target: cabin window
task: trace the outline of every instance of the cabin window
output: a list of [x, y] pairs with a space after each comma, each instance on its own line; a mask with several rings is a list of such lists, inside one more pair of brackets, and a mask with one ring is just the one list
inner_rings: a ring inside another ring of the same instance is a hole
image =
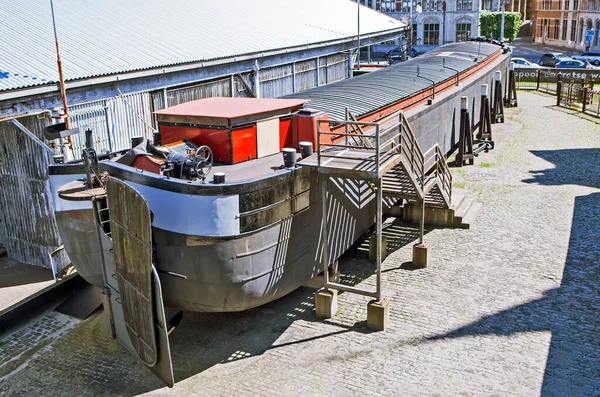
[[439, 45], [439, 37], [440, 27], [439, 23], [425, 23], [424, 26], [424, 45]]
[[471, 24], [469, 23], [458, 23], [456, 26], [456, 40], [457, 42], [462, 41], [466, 41], [469, 39], [471, 30]]

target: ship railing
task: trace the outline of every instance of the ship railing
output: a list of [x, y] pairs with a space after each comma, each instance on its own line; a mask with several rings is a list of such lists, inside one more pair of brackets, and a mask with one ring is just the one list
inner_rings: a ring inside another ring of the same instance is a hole
[[[444, 199], [446, 205], [449, 206], [452, 192], [452, 175], [446, 160], [446, 158], [438, 144], [436, 144], [424, 153], [425, 162], [424, 169], [424, 173], [426, 176], [431, 176], [431, 180], [439, 182], [440, 193]], [[430, 189], [426, 185], [424, 194], [426, 195]]]
[[[379, 172], [383, 164], [397, 154], [402, 154], [416, 164], [418, 156], [409, 149], [401, 151], [402, 129], [399, 123], [387, 128], [382, 128], [381, 124], [376, 122], [365, 122], [357, 121], [353, 116], [349, 115], [350, 119], [344, 120], [318, 120], [317, 161], [319, 167], [326, 166], [329, 159], [344, 160], [349, 160], [359, 164], [372, 164], [373, 166], [363, 166], [365, 170], [370, 170], [374, 167]], [[344, 126], [344, 132], [332, 131], [328, 128], [324, 129], [321, 124], [329, 124], [334, 123], [337, 127]], [[387, 140], [382, 142], [382, 136]]]

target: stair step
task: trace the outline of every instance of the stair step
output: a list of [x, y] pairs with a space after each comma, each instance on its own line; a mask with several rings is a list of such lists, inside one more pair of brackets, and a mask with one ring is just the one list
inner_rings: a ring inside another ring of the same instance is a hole
[[474, 199], [468, 197], [464, 197], [460, 204], [456, 207], [455, 206], [454, 215], [455, 219], [462, 220], [469, 208], [475, 201]]
[[461, 193], [459, 193], [455, 190], [452, 191], [451, 204], [452, 202], [451, 208], [452, 208], [456, 211], [457, 208], [465, 198], [465, 195]]
[[466, 215], [462, 218], [462, 222], [460, 226], [462, 228], [469, 229], [471, 224], [473, 223], [477, 216], [481, 211], [483, 207], [483, 204], [479, 202], [474, 202], [469, 208]]

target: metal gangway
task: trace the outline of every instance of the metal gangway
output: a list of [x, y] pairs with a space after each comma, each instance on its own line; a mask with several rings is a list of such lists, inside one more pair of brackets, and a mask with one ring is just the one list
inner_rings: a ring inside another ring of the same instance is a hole
[[[327, 292], [333, 290], [354, 293], [374, 298], [368, 307], [367, 322], [369, 327], [382, 330], [385, 324], [376, 322], [370, 325], [369, 312], [372, 304], [381, 306], [383, 311], [387, 311], [387, 303], [382, 295], [381, 280], [382, 246], [382, 230], [384, 197], [420, 204], [421, 210], [419, 244], [423, 245], [425, 206], [451, 208], [452, 178], [444, 154], [438, 144], [424, 152], [421, 147], [403, 112], [399, 111], [379, 122], [359, 122], [347, 108], [345, 120], [318, 120], [316, 153], [302, 160], [302, 165], [317, 167], [320, 179], [323, 214], [327, 214], [327, 183], [330, 178], [337, 178], [364, 181], [375, 194], [376, 208], [375, 234], [376, 238], [376, 287], [374, 291], [331, 281], [328, 270], [330, 264], [327, 218], [323, 215], [323, 274], [324, 282], [322, 291]], [[335, 125], [335, 132], [330, 129], [331, 125]], [[383, 319], [385, 315], [374, 315]]]

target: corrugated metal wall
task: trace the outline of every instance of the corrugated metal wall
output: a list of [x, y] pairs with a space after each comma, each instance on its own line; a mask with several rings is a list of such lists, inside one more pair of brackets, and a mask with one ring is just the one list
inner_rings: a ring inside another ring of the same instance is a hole
[[[0, 126], [0, 243], [6, 246], [9, 254], [14, 260], [50, 267], [48, 253], [61, 245], [53, 213], [47, 173], [50, 157], [29, 138], [10, 123], [4, 121]], [[71, 105], [72, 125], [83, 130], [92, 129], [97, 152], [123, 150], [129, 148], [131, 138], [135, 136], [150, 137], [156, 125], [152, 112], [164, 108], [165, 94], [169, 106], [197, 99], [218, 96], [252, 97], [246, 86], [254, 91], [254, 71], [241, 74], [246, 84], [242, 83], [238, 75], [183, 87], [171, 88], [162, 91], [135, 93], [87, 103]], [[317, 86], [317, 63], [319, 67], [319, 86], [347, 78], [347, 56], [342, 53], [300, 62], [260, 70], [261, 97], [277, 97]], [[26, 117], [19, 120], [42, 140], [44, 121], [33, 117]], [[79, 159], [85, 142], [85, 133], [72, 136], [74, 157]], [[69, 261], [62, 252], [56, 260], [61, 268]]]
[[[93, 129], [95, 147], [97, 152], [123, 150], [130, 147], [130, 138], [136, 136], [142, 136], [150, 138], [154, 129], [152, 125], [152, 98], [149, 93], [145, 92], [119, 96], [105, 100], [70, 106], [70, 111], [72, 115], [72, 126], [84, 130]], [[72, 136], [74, 157], [79, 159], [85, 143], [85, 134]]]
[[[9, 122], [2, 122], [0, 126], [0, 236], [11, 258], [28, 263], [50, 267], [49, 253], [62, 244], [58, 235], [54, 216], [50, 189], [47, 176], [47, 167], [50, 156], [22, 132]], [[19, 121], [39, 138], [43, 139], [44, 120], [31, 116], [22, 118]], [[60, 269], [69, 262], [63, 251], [55, 257]]]

